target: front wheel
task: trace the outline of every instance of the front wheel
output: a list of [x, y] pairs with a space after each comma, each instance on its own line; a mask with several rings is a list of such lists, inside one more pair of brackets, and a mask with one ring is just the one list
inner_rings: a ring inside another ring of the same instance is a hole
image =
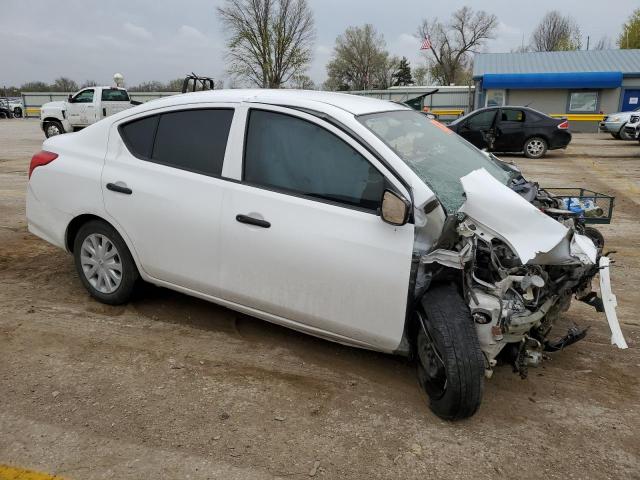
[[126, 303], [130, 298], [134, 290], [139, 274], [134, 261], [124, 241], [115, 229], [104, 221], [92, 220], [83, 225], [79, 230], [74, 240], [74, 257], [76, 269], [83, 284], [91, 296], [104, 303], [114, 305]]
[[634, 138], [628, 133], [627, 133], [625, 129], [626, 125], [625, 123], [620, 130], [619, 134], [619, 138], [622, 140], [631, 140]]
[[534, 159], [542, 158], [546, 153], [548, 146], [546, 140], [540, 137], [532, 137], [525, 142], [523, 150], [526, 157]]
[[416, 344], [418, 363], [418, 378], [421, 386], [429, 396], [431, 410], [441, 418], [449, 420], [463, 419], [472, 416], [478, 409], [481, 403], [484, 381], [485, 364], [473, 321], [468, 307], [454, 285], [438, 285], [427, 291], [422, 300], [422, 311], [418, 312], [418, 330], [416, 338]]
[[15, 107], [13, 111], [14, 117], [17, 118], [21, 118], [22, 116], [22, 109], [19, 107]]

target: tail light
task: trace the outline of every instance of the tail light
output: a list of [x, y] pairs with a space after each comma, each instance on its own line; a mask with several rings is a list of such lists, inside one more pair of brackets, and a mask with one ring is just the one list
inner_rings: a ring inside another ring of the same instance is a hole
[[557, 127], [559, 129], [567, 129], [569, 128], [569, 124], [568, 120], [564, 120], [564, 121], [560, 123]]
[[29, 168], [29, 174], [28, 172], [29, 179], [33, 172], [37, 167], [49, 164], [58, 157], [58, 154], [52, 152], [46, 151], [40, 151], [32, 157]]

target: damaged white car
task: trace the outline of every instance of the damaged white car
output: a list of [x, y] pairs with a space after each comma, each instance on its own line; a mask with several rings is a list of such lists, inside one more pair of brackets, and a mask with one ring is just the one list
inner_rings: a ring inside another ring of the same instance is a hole
[[[499, 358], [509, 362], [522, 375], [543, 360], [543, 352], [561, 349], [586, 335], [578, 326], [556, 341], [548, 337], [555, 321], [575, 297], [607, 312], [616, 345], [626, 347], [615, 314], [615, 300], [608, 281], [608, 258], [602, 254], [603, 240], [597, 230], [585, 226], [586, 214], [603, 214], [597, 198], [575, 207], [584, 199], [556, 196], [523, 179], [518, 170], [480, 151], [435, 121], [398, 104], [343, 94], [282, 90], [232, 90], [199, 92], [162, 99], [115, 114], [77, 133], [49, 138], [31, 161], [27, 203], [28, 230], [74, 255], [78, 276], [91, 295], [104, 303], [119, 304], [128, 301], [139, 279], [221, 304], [259, 318], [337, 342], [416, 358], [419, 380], [436, 415], [452, 420], [471, 416], [480, 406], [485, 377], [490, 377]], [[592, 281], [600, 271], [602, 300], [591, 291]]]

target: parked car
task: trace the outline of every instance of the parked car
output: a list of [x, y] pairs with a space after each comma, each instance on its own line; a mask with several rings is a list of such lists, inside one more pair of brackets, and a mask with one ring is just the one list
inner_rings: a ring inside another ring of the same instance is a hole
[[127, 303], [139, 279], [204, 299], [291, 328], [343, 344], [417, 358], [419, 383], [429, 396], [432, 410], [445, 419], [470, 417], [481, 404], [484, 377], [491, 375], [499, 354], [523, 375], [543, 359], [542, 351], [562, 348], [585, 336], [585, 329], [574, 329], [556, 342], [548, 337], [552, 325], [574, 296], [597, 306], [591, 282], [604, 266], [601, 235], [550, 193], [525, 180], [513, 166], [479, 150], [436, 121], [397, 103], [337, 93], [284, 90], [220, 90], [167, 97], [114, 114], [76, 133], [49, 138], [30, 162], [26, 211], [29, 231], [73, 254], [78, 276], [92, 297], [107, 304]]
[[7, 100], [3, 98], [0, 98], [0, 118], [13, 118], [13, 114], [12, 110], [11, 110]]
[[630, 116], [629, 120], [626, 124], [624, 128], [625, 132], [625, 136], [630, 139], [640, 139], [640, 111]]
[[478, 148], [494, 152], [522, 152], [529, 158], [542, 158], [548, 150], [566, 148], [570, 142], [572, 137], [569, 131], [569, 122], [565, 119], [556, 119], [530, 108], [524, 107], [508, 106], [510, 107], [490, 107], [476, 110], [450, 123], [449, 128], [466, 139]]
[[21, 99], [17, 98], [7, 97], [2, 97], [0, 99], [5, 107], [6, 107], [10, 110], [14, 117], [19, 118], [23, 116], [24, 111], [24, 107]]
[[96, 86], [83, 89], [73, 95], [69, 95], [67, 101], [56, 101], [45, 103], [41, 108], [41, 127], [47, 138], [61, 134], [79, 130], [113, 114], [132, 107], [139, 102], [131, 102], [128, 93], [124, 88], [104, 86], [100, 87]]
[[625, 127], [630, 120], [632, 115], [636, 114], [640, 114], [640, 107], [632, 111], [612, 113], [604, 116], [602, 121], [600, 123], [600, 129], [611, 134], [615, 139], [629, 140], [633, 137], [629, 137]]

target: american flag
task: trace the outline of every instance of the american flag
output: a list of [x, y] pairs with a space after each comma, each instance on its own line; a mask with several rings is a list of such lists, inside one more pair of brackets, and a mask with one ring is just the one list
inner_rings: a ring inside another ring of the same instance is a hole
[[421, 45], [420, 50], [427, 50], [431, 49], [432, 45], [429, 36], [426, 36], [423, 41]]

